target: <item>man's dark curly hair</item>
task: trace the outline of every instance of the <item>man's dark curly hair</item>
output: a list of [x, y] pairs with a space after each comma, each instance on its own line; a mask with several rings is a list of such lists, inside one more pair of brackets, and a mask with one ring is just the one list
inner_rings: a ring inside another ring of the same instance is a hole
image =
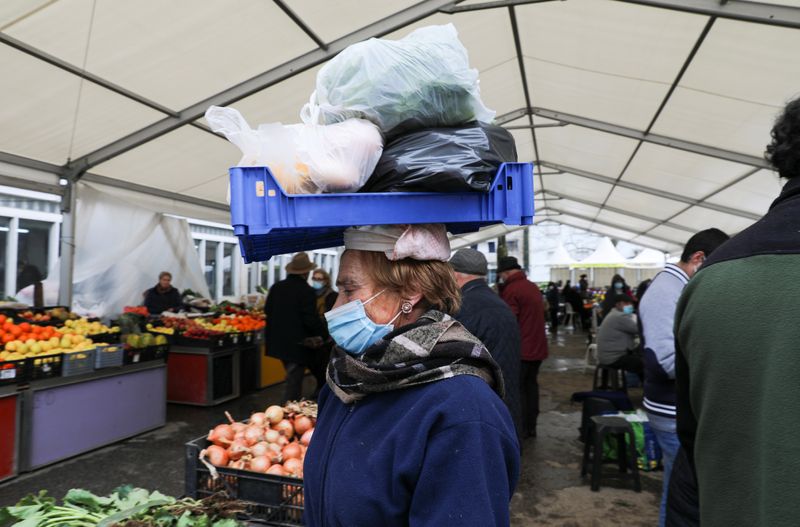
[[800, 175], [800, 97], [788, 103], [782, 113], [776, 121], [771, 133], [772, 141], [766, 148], [766, 158], [783, 178], [791, 178]]

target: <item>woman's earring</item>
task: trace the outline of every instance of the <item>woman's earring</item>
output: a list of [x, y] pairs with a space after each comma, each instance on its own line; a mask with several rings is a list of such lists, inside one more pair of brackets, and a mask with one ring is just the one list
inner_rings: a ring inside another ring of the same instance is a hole
[[407, 301], [403, 301], [401, 305], [401, 312], [406, 315], [407, 315], [411, 312], [413, 308], [413, 304], [411, 302]]

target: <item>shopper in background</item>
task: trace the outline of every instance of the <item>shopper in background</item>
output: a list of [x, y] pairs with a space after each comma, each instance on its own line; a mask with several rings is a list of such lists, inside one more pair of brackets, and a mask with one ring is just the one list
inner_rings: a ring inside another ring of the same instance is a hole
[[634, 296], [630, 288], [623, 277], [619, 274], [615, 274], [612, 279], [611, 284], [607, 289], [605, 297], [600, 306], [601, 310], [601, 317], [605, 317], [616, 306], [616, 297], [619, 295], [625, 295], [631, 298], [635, 302]]
[[562, 296], [564, 299], [565, 303], [571, 307], [573, 314], [572, 323], [574, 328], [576, 317], [581, 317], [581, 325], [582, 323], [582, 319], [583, 303], [578, 289], [571, 286], [571, 281], [567, 280], [562, 291]]
[[636, 339], [640, 333], [634, 313], [633, 298], [623, 294], [619, 294], [614, 297], [614, 307], [603, 320], [598, 330], [597, 337], [597, 343], [598, 361], [600, 365], [612, 367], [635, 373], [642, 379], [643, 375], [643, 361], [641, 355], [636, 352]]
[[642, 281], [636, 286], [635, 293], [636, 297], [640, 303], [645, 293], [651, 284], [653, 280], [648, 278]]
[[647, 412], [649, 421], [661, 449], [664, 469], [663, 489], [659, 517], [659, 527], [665, 526], [667, 496], [672, 466], [680, 446], [676, 430], [675, 385], [675, 352], [674, 329], [675, 307], [684, 288], [706, 259], [723, 243], [729, 239], [728, 235], [718, 229], [713, 228], [699, 232], [691, 237], [685, 246], [678, 264], [667, 264], [646, 289], [646, 296], [641, 285], [637, 291], [640, 300], [639, 315], [643, 338], [645, 375], [643, 404]]
[[171, 285], [172, 276], [170, 272], [164, 271], [159, 274], [159, 281], [154, 287], [144, 292], [144, 305], [150, 314], [159, 314], [165, 311], [171, 311], [176, 312], [182, 307], [182, 302], [180, 293], [176, 288]]
[[544, 303], [541, 292], [536, 284], [529, 281], [514, 257], [505, 257], [500, 259], [497, 270], [500, 286], [500, 296], [510, 307], [517, 320], [521, 336], [521, 368], [520, 385], [522, 396], [522, 411], [523, 431], [525, 435], [535, 437], [539, 412], [539, 397], [538, 374], [542, 361], [548, 357], [548, 346], [545, 331]]
[[504, 399], [514, 422], [520, 442], [523, 437], [521, 405], [520, 400], [521, 341], [520, 332], [516, 319], [509, 307], [487, 284], [488, 264], [484, 254], [474, 249], [465, 248], [457, 250], [450, 260], [450, 264], [453, 268], [457, 284], [461, 289], [462, 302], [460, 310], [455, 318], [471, 333], [481, 340], [500, 367], [505, 381], [506, 393]]
[[501, 398], [504, 390], [501, 371], [483, 344], [451, 316], [459, 310], [460, 294], [448, 261], [450, 250], [444, 225], [366, 227], [347, 230], [337, 283], [339, 294], [335, 308], [326, 314], [330, 334], [337, 344], [328, 369], [328, 384], [320, 393], [318, 421], [304, 464], [304, 520], [306, 525], [423, 526], [467, 525], [482, 526], [509, 526], [509, 504], [519, 476], [519, 447], [511, 417]]
[[273, 284], [268, 293], [265, 306], [267, 355], [281, 359], [286, 372], [284, 400], [299, 400], [302, 396], [302, 387], [306, 368], [313, 370], [319, 367], [318, 352], [324, 342], [325, 328], [317, 310], [317, 298], [314, 291], [307, 281], [309, 274], [315, 267], [305, 252], [301, 252], [294, 255], [291, 261], [286, 267], [287, 278]]
[[[781, 526], [798, 524], [797, 498], [800, 491], [800, 474], [798, 470], [800, 417], [799, 362], [800, 324], [797, 319], [800, 282], [796, 277], [800, 268], [800, 97], [788, 103], [772, 130], [772, 142], [767, 148], [767, 157], [781, 177], [788, 180], [764, 217], [716, 250], [686, 287], [678, 303], [675, 314], [677, 431], [690, 463], [696, 469], [701, 526]], [[679, 524], [671, 518], [674, 486], [669, 488], [667, 524]]]
[[325, 375], [331, 352], [333, 343], [327, 332], [327, 327], [324, 316], [325, 313], [331, 310], [336, 301], [338, 294], [332, 287], [332, 283], [330, 275], [327, 271], [321, 268], [316, 268], [311, 275], [311, 285], [315, 292], [316, 296], [316, 307], [321, 321], [324, 332], [322, 336], [322, 343], [313, 338], [311, 347], [315, 347], [314, 344], [319, 345], [315, 352], [316, 364], [311, 370], [317, 382], [317, 387], [311, 398], [316, 400], [320, 390], [325, 384], [326, 380]]
[[589, 283], [588, 285], [587, 275], [585, 274], [581, 274], [579, 278], [579, 286], [580, 292], [582, 296], [586, 294], [588, 291]]
[[551, 333], [555, 336], [557, 332], [560, 302], [560, 296], [559, 289], [556, 283], [550, 282], [548, 285], [546, 292], [546, 297], [548, 304], [548, 308], [550, 320], [550, 325]]

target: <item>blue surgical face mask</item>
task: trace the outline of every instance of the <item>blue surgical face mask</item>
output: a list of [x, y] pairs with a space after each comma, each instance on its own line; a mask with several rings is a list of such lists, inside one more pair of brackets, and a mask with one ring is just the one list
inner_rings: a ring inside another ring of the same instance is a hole
[[330, 311], [325, 314], [330, 335], [338, 346], [354, 356], [360, 356], [372, 345], [394, 329], [393, 323], [401, 313], [400, 311], [388, 324], [377, 324], [367, 316], [364, 306], [385, 291], [381, 291], [363, 303], [359, 300], [352, 301]]
[[614, 288], [617, 290], [622, 290], [623, 288], [623, 283], [621, 282], [615, 282], [614, 284]]
[[319, 290], [323, 289], [325, 285], [323, 281], [313, 280], [312, 279], [311, 284], [311, 285], [315, 290]]
[[634, 306], [630, 305], [627, 305], [623, 307], [623, 313], [629, 315], [634, 313]]

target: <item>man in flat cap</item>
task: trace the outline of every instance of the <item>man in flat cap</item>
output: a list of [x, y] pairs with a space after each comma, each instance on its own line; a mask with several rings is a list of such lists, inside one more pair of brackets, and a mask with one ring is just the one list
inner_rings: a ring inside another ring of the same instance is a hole
[[535, 437], [539, 408], [538, 372], [542, 362], [548, 355], [548, 347], [545, 332], [544, 306], [541, 291], [536, 284], [528, 280], [515, 257], [502, 257], [498, 263], [499, 288], [501, 298], [507, 303], [516, 318], [521, 336], [521, 377], [520, 382], [522, 397], [523, 432], [528, 436]]
[[450, 261], [455, 273], [456, 279], [462, 293], [462, 304], [460, 312], [456, 317], [470, 332], [481, 340], [500, 367], [505, 381], [506, 393], [504, 400], [514, 421], [521, 444], [523, 437], [519, 384], [520, 372], [520, 334], [516, 319], [508, 306], [489, 286], [486, 281], [488, 270], [487, 260], [481, 252], [466, 247], [455, 252]]

